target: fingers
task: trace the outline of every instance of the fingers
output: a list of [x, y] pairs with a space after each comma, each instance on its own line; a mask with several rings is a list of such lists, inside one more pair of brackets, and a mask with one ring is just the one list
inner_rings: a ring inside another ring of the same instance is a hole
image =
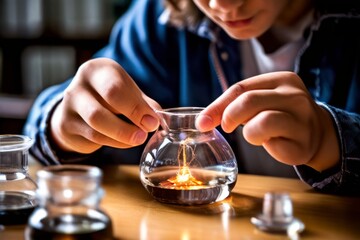
[[[253, 91], [244, 93], [237, 98], [228, 105], [225, 109], [223, 113], [221, 124], [222, 127], [225, 132], [231, 132], [238, 126], [245, 123], [252, 118], [262, 111], [269, 109], [273, 106], [280, 107], [280, 104], [276, 104], [281, 100], [279, 96], [273, 94], [272, 91], [266, 90], [257, 90]], [[277, 108], [272, 110], [278, 110]]]
[[232, 102], [239, 96], [244, 92], [242, 85], [238, 84], [236, 84], [231, 87], [223, 94], [213, 102], [200, 113], [197, 118], [195, 123], [198, 130], [203, 131], [208, 131], [214, 128], [220, 124], [222, 119], [223, 113], [224, 111], [227, 107]]
[[260, 113], [253, 118], [244, 126], [243, 131], [244, 138], [250, 143], [254, 145], [263, 146], [269, 154], [279, 161], [287, 164], [294, 165], [306, 163], [315, 154], [317, 147], [316, 138], [312, 133], [308, 131], [309, 127], [295, 116], [290, 114], [279, 111], [265, 111]]
[[[115, 140], [101, 133], [88, 125], [79, 116], [78, 119], [70, 122], [63, 128], [64, 132], [68, 135], [66, 139], [69, 139], [68, 145], [74, 150], [76, 149], [76, 152], [85, 153], [91, 153], [99, 148], [104, 145], [117, 148], [128, 148], [133, 146], [133, 144], [127, 144], [121, 141]], [[73, 130], [76, 129], [76, 131]]]
[[[88, 134], [88, 138], [96, 142], [106, 145], [115, 140], [115, 141], [123, 143], [134, 146], [141, 144], [146, 140], [147, 134], [144, 130], [132, 124], [127, 123], [119, 119], [116, 115], [106, 108], [100, 104], [100, 102], [88, 91], [83, 91], [81, 98], [88, 101], [76, 101], [72, 102], [73, 108], [79, 115], [82, 119], [92, 130], [99, 133], [97, 135], [93, 134]], [[110, 139], [105, 139], [105, 137], [95, 138], [102, 135]], [[111, 143], [112, 146], [119, 143]]]
[[289, 72], [276, 72], [274, 73], [264, 74], [244, 80], [236, 84], [231, 87], [199, 114], [196, 124], [197, 128], [201, 131], [207, 131], [212, 129], [221, 124], [223, 129], [227, 132], [231, 132], [238, 126], [245, 123], [249, 119], [261, 111], [267, 110], [268, 109], [279, 110], [283, 109], [288, 104], [284, 101], [284, 97], [290, 96], [289, 97], [303, 94], [301, 90], [305, 89], [300, 78], [296, 74]]
[[299, 153], [299, 148], [298, 143], [293, 140], [293, 135], [297, 126], [292, 116], [276, 111], [265, 111], [267, 112], [262, 112], [250, 120], [243, 128], [243, 135], [246, 140], [250, 143], [257, 146], [264, 146], [264, 147], [270, 155], [282, 162], [288, 163], [292, 163], [294, 159], [291, 158], [298, 155], [293, 155]]
[[256, 145], [262, 145], [270, 155], [281, 162], [292, 165], [306, 164], [318, 170], [328, 169], [339, 162], [339, 149], [336, 134], [331, 117], [316, 104], [308, 92], [302, 81], [296, 74], [289, 72], [274, 72], [276, 73], [265, 74], [244, 80], [236, 84], [227, 90], [216, 100], [200, 113], [196, 123], [197, 128], [201, 131], [210, 130], [220, 124], [225, 132], [230, 132], [240, 125], [244, 125], [243, 131], [244, 137], [249, 143]]
[[245, 139], [251, 144], [260, 146], [271, 139], [279, 137], [287, 139], [292, 139], [298, 123], [292, 115], [288, 114], [278, 111], [265, 111], [260, 113], [251, 119], [243, 128], [243, 134]]
[[99, 101], [114, 113], [118, 114], [122, 114], [132, 121], [135, 125], [148, 132], [156, 130], [159, 124], [158, 116], [156, 114], [144, 98], [144, 95], [128, 74], [116, 63], [110, 62], [112, 63], [108, 66], [92, 75], [90, 83], [100, 97]]
[[[119, 119], [114, 119], [111, 113], [109, 119], [105, 110], [96, 109], [95, 113], [91, 112], [93, 108], [84, 107], [82, 104], [78, 104], [73, 108], [65, 107], [64, 99], [56, 109], [52, 117], [50, 126], [52, 138], [60, 148], [66, 151], [73, 151], [83, 153], [90, 153], [95, 151], [104, 145], [119, 148], [127, 148], [141, 144], [147, 139], [147, 133], [132, 124], [129, 124]], [[77, 108], [87, 109], [85, 111], [77, 112]], [[87, 99], [89, 103], [93, 102]], [[100, 112], [105, 111], [105, 114]], [[106, 116], [103, 119], [102, 116]]]
[[[54, 140], [63, 150], [87, 153], [92, 152], [104, 145], [119, 148], [126, 148], [142, 144], [146, 139], [149, 131], [153, 131], [157, 129], [159, 122], [158, 117], [152, 108], [161, 108], [158, 104], [143, 94], [134, 82], [116, 62], [108, 59], [94, 59], [82, 65], [69, 86], [65, 91], [63, 100], [55, 110], [51, 120], [51, 133]], [[132, 122], [130, 124], [117, 116], [124, 115]]]
[[272, 138], [267, 142], [263, 145], [266, 151], [275, 159], [285, 164], [292, 165], [298, 165], [307, 163], [312, 157], [313, 153], [307, 151], [307, 149], [300, 147], [298, 142], [292, 139], [276, 138]]
[[[246, 92], [257, 89], [271, 89], [275, 87], [274, 81], [270, 81], [271, 76], [263, 75], [247, 79], [233, 85], [227, 90], [218, 98], [199, 114], [196, 124], [197, 128], [201, 131], [206, 131], [210, 130], [214, 128], [220, 124], [222, 120], [224, 111], [228, 108], [228, 106], [240, 96]], [[230, 128], [227, 128], [227, 124], [225, 123], [226, 131], [230, 131]], [[232, 118], [227, 120], [231, 123]], [[233, 123], [238, 122], [237, 120]]]

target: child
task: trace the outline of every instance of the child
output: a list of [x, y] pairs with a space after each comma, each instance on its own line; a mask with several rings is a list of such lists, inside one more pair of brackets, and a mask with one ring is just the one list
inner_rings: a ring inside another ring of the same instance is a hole
[[138, 163], [143, 145], [149, 133], [158, 128], [159, 121], [153, 109], [182, 106], [201, 106], [206, 107], [197, 120], [198, 130], [205, 131], [221, 125], [237, 155], [240, 172], [281, 176], [291, 176], [295, 173], [314, 188], [325, 192], [353, 194], [360, 191], [360, 118], [359, 33], [360, 18], [357, 1], [315, 0], [170, 0], [163, 2], [159, 0], [136, 0], [129, 10], [115, 25], [108, 45], [80, 67], [73, 79], [45, 90], [37, 99], [29, 116], [24, 132], [37, 140], [31, 152], [44, 164], [71, 163], [81, 161], [88, 163], [103, 161], [121, 163]]

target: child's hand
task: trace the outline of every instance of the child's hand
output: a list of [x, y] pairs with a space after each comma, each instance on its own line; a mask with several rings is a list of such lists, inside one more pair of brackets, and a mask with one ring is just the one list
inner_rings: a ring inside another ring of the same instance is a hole
[[[158, 127], [159, 123], [157, 115], [152, 108], [159, 108], [158, 104], [143, 94], [128, 74], [115, 62], [109, 59], [99, 58], [87, 62], [80, 67], [69, 87], [65, 90], [63, 99], [56, 108], [51, 119], [51, 135], [53, 139], [63, 150], [84, 153], [91, 153], [98, 149], [104, 145], [119, 148], [127, 148], [142, 144], [146, 140], [148, 132], [153, 131]], [[118, 115], [123, 115], [130, 120], [133, 124], [127, 122], [119, 118]]]
[[240, 125], [244, 125], [243, 132], [245, 138], [250, 144], [261, 145], [278, 161], [291, 165], [306, 164], [320, 171], [336, 165], [340, 158], [338, 141], [336, 131], [330, 114], [324, 109], [314, 102], [300, 78], [292, 72], [275, 72], [254, 77], [239, 82], [231, 87], [201, 113], [197, 120], [197, 126], [199, 130], [204, 131], [211, 129], [221, 124], [221, 126], [225, 132], [231, 132]]

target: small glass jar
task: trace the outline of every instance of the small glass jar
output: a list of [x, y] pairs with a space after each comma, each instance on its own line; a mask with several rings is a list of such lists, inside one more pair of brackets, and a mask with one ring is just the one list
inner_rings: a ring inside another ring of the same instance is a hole
[[97, 167], [82, 165], [59, 165], [46, 167], [37, 172], [37, 177], [38, 189], [36, 193], [39, 205], [29, 218], [28, 225], [25, 231], [25, 239], [29, 240], [42, 239], [106, 239], [113, 239], [112, 230], [112, 223], [110, 217], [98, 207], [105, 191], [101, 188], [102, 171]]
[[25, 224], [29, 216], [37, 205], [35, 193], [37, 187], [35, 182], [31, 178], [28, 173], [28, 149], [33, 145], [33, 140], [27, 136], [19, 135], [0, 135], [0, 224], [6, 225], [17, 224]]
[[140, 162], [140, 178], [143, 185], [154, 198], [160, 202], [184, 205], [189, 205], [206, 204], [220, 201], [229, 196], [231, 191], [235, 185], [238, 171], [236, 158], [230, 146], [222, 135], [216, 129], [206, 132], [201, 132], [196, 129], [195, 124], [195, 119], [203, 108], [193, 107], [183, 107], [181, 108], [174, 108], [157, 111], [161, 121], [161, 126], [150, 139], [143, 152]]

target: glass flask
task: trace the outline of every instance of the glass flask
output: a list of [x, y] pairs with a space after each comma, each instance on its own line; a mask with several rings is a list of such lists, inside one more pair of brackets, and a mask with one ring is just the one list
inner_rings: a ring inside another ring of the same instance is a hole
[[102, 171], [98, 168], [93, 166], [79, 165], [58, 165], [43, 168], [37, 172], [37, 179], [38, 189], [36, 193], [39, 204], [30, 217], [25, 232], [25, 240], [46, 239], [70, 239], [75, 240], [84, 239], [88, 240], [95, 239], [113, 239], [112, 231], [112, 223], [110, 217], [98, 207], [104, 192], [101, 186]]
[[207, 204], [223, 200], [228, 196], [235, 185], [238, 171], [236, 158], [230, 146], [222, 135], [216, 129], [206, 132], [201, 132], [196, 129], [195, 124], [195, 120], [197, 116], [203, 108], [195, 107], [182, 107], [178, 108], [165, 109], [157, 112], [160, 117], [161, 125], [159, 128], [149, 140], [143, 152], [140, 163], [140, 178], [142, 183], [149, 193], [157, 200], [161, 202], [173, 204], [188, 205]]
[[29, 216], [37, 205], [35, 193], [37, 187], [35, 182], [31, 178], [28, 173], [28, 149], [33, 145], [33, 140], [27, 136], [19, 135], [0, 135], [0, 224], [6, 225], [17, 224], [25, 224], [27, 221]]

